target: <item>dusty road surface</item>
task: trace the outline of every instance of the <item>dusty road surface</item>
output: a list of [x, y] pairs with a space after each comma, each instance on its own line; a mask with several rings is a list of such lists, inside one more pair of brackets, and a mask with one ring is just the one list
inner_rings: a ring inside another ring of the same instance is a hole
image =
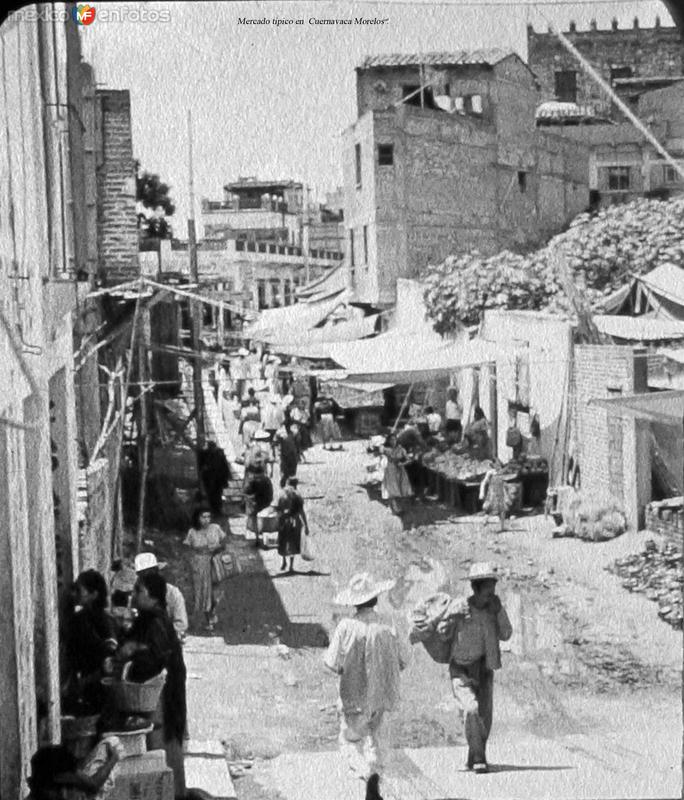
[[[362, 570], [398, 581], [381, 608], [406, 633], [408, 609], [437, 588], [463, 594], [468, 588], [464, 579], [473, 560], [496, 561], [504, 575], [499, 588], [515, 629], [495, 681], [495, 718], [491, 744], [492, 776], [475, 776], [458, 772], [464, 758], [462, 733], [453, 707], [445, 667], [434, 663], [419, 645], [411, 648], [411, 660], [402, 680], [403, 700], [390, 725], [392, 743], [405, 775], [393, 791], [388, 783], [385, 797], [464, 797], [499, 796], [654, 797], [680, 795], [682, 635], [658, 619], [655, 606], [640, 595], [631, 595], [604, 568], [617, 557], [640, 549], [646, 534], [628, 534], [610, 542], [592, 544], [572, 539], [551, 539], [551, 522], [535, 515], [512, 520], [503, 534], [481, 517], [461, 517], [438, 503], [416, 504], [399, 520], [364, 486], [366, 457], [363, 442], [349, 442], [342, 452], [325, 452], [317, 445], [299, 472], [318, 557], [311, 565], [298, 560], [294, 576], [279, 574], [280, 559], [274, 551], [258, 551], [246, 538], [242, 518], [231, 518], [231, 546], [246, 566], [242, 575], [227, 582], [216, 633], [206, 637], [198, 627], [186, 644], [190, 725], [193, 740], [223, 740], [229, 760], [254, 759], [254, 764], [235, 783], [239, 798], [363, 797], [362, 785], [343, 788], [348, 776], [336, 777], [336, 681], [320, 664], [323, 650], [340, 614], [349, 613], [332, 605], [332, 598], [352, 573]], [[158, 540], [158, 552], [169, 557], [171, 574], [192, 600], [179, 537], [166, 534]]]

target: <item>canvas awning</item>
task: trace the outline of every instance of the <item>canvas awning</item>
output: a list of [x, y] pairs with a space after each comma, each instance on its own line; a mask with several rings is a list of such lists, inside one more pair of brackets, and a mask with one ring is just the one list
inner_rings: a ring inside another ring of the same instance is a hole
[[284, 341], [296, 341], [304, 333], [314, 328], [339, 307], [343, 305], [348, 301], [350, 294], [346, 292], [341, 292], [330, 298], [313, 302], [303, 302], [280, 308], [264, 310], [254, 324], [248, 328], [246, 332], [248, 336], [254, 339], [268, 342], [277, 340]]
[[629, 285], [620, 289], [605, 299], [602, 304], [604, 309], [612, 314], [637, 314], [667, 320], [677, 320], [684, 321], [684, 269], [674, 264], [667, 263], [660, 266], [645, 275], [635, 276]]
[[387, 383], [392, 384], [426, 381], [445, 376], [460, 369], [494, 362], [500, 347], [481, 340], [437, 343], [433, 340], [426, 340], [416, 336], [404, 336], [388, 333], [374, 338], [353, 342], [333, 344], [329, 347], [330, 358], [344, 369], [350, 381]]
[[346, 342], [361, 339], [370, 335], [374, 332], [378, 315], [362, 316], [363, 312], [359, 309], [353, 309], [359, 313], [354, 319], [331, 320], [322, 326], [313, 328], [304, 332], [300, 330], [299, 335], [295, 335], [290, 331], [286, 331], [282, 339], [280, 337], [269, 340], [271, 348], [278, 351], [295, 354], [306, 351], [311, 346], [325, 343]]
[[629, 417], [642, 419], [654, 422], [672, 425], [680, 429], [684, 428], [684, 389], [671, 391], [655, 392], [647, 394], [629, 395], [606, 399], [595, 399], [590, 401], [590, 405], [595, 405]]
[[346, 380], [324, 380], [322, 384], [322, 391], [334, 398], [342, 408], [353, 408], [376, 407], [384, 405], [384, 390], [391, 388], [393, 384], [370, 382], [365, 383]]
[[684, 321], [649, 317], [644, 316], [597, 315], [592, 318], [599, 332], [614, 338], [629, 341], [669, 341], [679, 339], [684, 339]]

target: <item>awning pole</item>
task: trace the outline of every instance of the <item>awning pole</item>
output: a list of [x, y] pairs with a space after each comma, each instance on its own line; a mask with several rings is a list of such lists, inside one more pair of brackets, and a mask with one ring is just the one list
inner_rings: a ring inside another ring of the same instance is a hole
[[409, 387], [409, 389], [405, 397], [401, 407], [399, 413], [391, 430], [393, 434], [396, 430], [400, 420], [407, 405], [411, 394], [414, 387], [414, 383], [412, 382]]

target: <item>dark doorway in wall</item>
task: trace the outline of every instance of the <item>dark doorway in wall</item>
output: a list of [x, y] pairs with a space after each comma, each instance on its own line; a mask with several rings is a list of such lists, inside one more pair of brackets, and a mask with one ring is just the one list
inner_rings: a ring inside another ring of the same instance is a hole
[[519, 189], [521, 193], [525, 193], [527, 190], [527, 171], [518, 171], [517, 175], [518, 179], [518, 183]]

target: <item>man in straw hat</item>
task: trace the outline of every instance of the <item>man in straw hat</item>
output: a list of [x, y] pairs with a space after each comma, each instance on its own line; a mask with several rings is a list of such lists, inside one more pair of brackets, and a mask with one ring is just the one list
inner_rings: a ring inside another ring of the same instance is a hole
[[399, 674], [405, 665], [396, 631], [382, 621], [375, 608], [379, 595], [393, 588], [394, 581], [376, 582], [367, 572], [352, 576], [347, 588], [334, 599], [336, 604], [356, 607], [356, 613], [353, 617], [341, 619], [324, 658], [325, 665], [339, 676], [340, 748], [349, 761], [350, 767], [357, 775], [368, 782], [369, 796], [377, 798], [378, 777], [382, 768], [385, 745], [382, 728], [385, 713], [394, 709], [399, 701]]
[[[188, 619], [184, 597], [179, 588], [167, 582], [166, 587], [166, 612], [182, 644], [184, 640], [188, 626]], [[134, 568], [137, 576], [146, 575], [152, 573], [160, 574], [166, 566], [166, 562], [159, 562], [154, 554], [149, 552], [142, 552], [135, 557]]]
[[501, 658], [499, 642], [508, 640], [512, 634], [511, 622], [496, 593], [496, 585], [498, 578], [496, 567], [485, 562], [472, 564], [468, 577], [473, 593], [467, 600], [467, 613], [446, 620], [437, 627], [442, 638], [451, 639], [450, 661], [449, 668], [453, 693], [464, 720], [465, 735], [468, 743], [467, 767], [477, 773], [487, 773], [486, 745], [492, 725], [493, 711], [493, 672], [501, 667]]

